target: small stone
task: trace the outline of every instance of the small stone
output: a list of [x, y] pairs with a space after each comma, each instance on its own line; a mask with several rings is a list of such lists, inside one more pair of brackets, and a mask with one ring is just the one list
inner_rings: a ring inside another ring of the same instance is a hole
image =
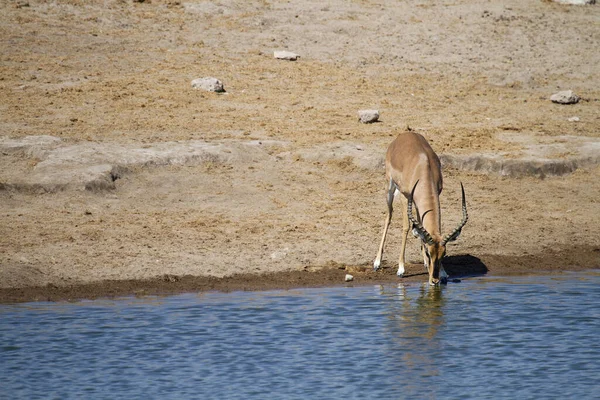
[[290, 248], [286, 247], [282, 249], [276, 251], [271, 254], [271, 259], [276, 260], [280, 260], [284, 258], [288, 255], [289, 249]]
[[346, 274], [345, 277], [345, 281], [348, 282], [353, 281], [354, 278], [353, 275], [349, 274]]
[[574, 116], [567, 119], [570, 122], [579, 122], [580, 120], [581, 119], [577, 116]]
[[359, 110], [358, 112], [358, 116], [361, 123], [373, 123], [378, 121], [379, 117], [379, 111], [377, 110]]
[[220, 80], [212, 77], [207, 77], [203, 78], [194, 79], [191, 84], [194, 89], [201, 89], [206, 91], [217, 92], [225, 92], [223, 84]]
[[279, 59], [291, 61], [296, 61], [299, 56], [298, 54], [292, 52], [286, 51], [275, 51], [274, 54], [274, 58]]
[[562, 104], [573, 104], [577, 103], [580, 99], [580, 97], [575, 94], [572, 90], [566, 90], [568, 91], [563, 91], [553, 94], [550, 98], [551, 101], [555, 103]]

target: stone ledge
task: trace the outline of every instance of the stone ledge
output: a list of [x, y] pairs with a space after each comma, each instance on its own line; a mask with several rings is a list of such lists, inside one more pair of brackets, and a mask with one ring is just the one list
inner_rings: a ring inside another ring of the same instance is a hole
[[63, 143], [60, 139], [47, 136], [30, 136], [20, 139], [0, 139], [0, 152], [5, 156], [14, 158], [14, 164], [18, 163], [25, 164], [30, 163], [35, 165], [29, 168], [11, 168], [16, 172], [4, 171], [0, 179], [0, 190], [8, 190], [37, 193], [62, 191], [71, 189], [98, 192], [114, 189], [116, 180], [132, 169], [176, 165], [189, 165], [210, 162], [218, 164], [237, 162], [247, 162], [263, 159], [268, 156], [265, 148], [282, 143], [274, 141], [258, 141], [210, 143], [203, 141], [172, 142], [156, 143], [142, 147], [122, 144], [85, 142], [74, 144]]

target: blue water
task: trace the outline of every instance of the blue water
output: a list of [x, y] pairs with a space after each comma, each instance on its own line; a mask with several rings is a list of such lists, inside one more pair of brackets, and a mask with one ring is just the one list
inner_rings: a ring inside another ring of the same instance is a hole
[[415, 283], [396, 286], [345, 287], [280, 291], [188, 294], [169, 297], [132, 298], [71, 303], [34, 303], [0, 306], [0, 399], [142, 399], [371, 399], [488, 398], [501, 399], [600, 398], [600, 271], [547, 277], [473, 278], [437, 288]]

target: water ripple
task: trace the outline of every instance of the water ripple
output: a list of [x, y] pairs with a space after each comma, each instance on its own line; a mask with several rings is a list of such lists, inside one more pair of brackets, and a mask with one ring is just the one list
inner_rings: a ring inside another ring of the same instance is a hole
[[600, 345], [596, 337], [599, 330], [600, 274], [593, 272], [552, 277], [476, 278], [439, 288], [417, 284], [409, 285], [256, 292], [187, 294], [174, 297], [91, 301], [76, 303], [37, 303], [0, 306], [0, 399], [151, 397], [165, 399], [198, 398], [206, 399], [407, 398], [595, 398], [600, 394]]

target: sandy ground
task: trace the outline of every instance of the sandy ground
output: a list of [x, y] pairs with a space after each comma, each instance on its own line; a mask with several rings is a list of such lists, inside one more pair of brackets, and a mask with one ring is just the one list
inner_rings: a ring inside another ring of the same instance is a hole
[[[486, 272], [495, 274], [560, 272], [600, 267], [600, 107], [600, 6], [562, 6], [548, 1], [327, 1], [203, 1], [15, 1], [0, 3], [0, 302], [214, 289], [229, 290], [343, 284], [344, 274], [353, 273], [356, 284], [395, 280], [401, 218], [395, 217], [380, 273], [371, 272], [385, 213], [385, 186], [382, 160], [387, 144], [408, 126], [426, 136], [444, 161], [443, 226], [448, 230], [460, 220], [460, 181], [466, 186], [470, 219], [459, 240], [449, 248], [448, 267], [455, 276]], [[426, 281], [415, 239], [408, 244], [408, 281]], [[222, 80], [227, 92], [220, 94], [191, 89], [191, 80], [208, 75]], [[582, 100], [574, 105], [554, 105], [548, 97], [559, 90], [573, 90]], [[357, 122], [358, 109], [379, 109], [382, 119], [373, 125]], [[301, 55], [295, 63], [273, 59], [274, 50], [289, 50]], [[86, 180], [91, 170], [102, 172], [107, 184]], [[210, 153], [192, 153], [200, 145], [214, 146]], [[168, 147], [169, 156], [155, 156]]]

